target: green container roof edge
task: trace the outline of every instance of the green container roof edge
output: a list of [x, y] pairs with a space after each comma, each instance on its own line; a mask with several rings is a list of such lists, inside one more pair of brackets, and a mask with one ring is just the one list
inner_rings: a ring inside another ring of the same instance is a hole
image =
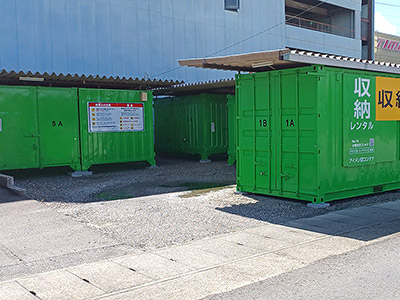
[[343, 67], [336, 67], [321, 65], [310, 65], [306, 66], [295, 67], [277, 70], [273, 70], [260, 72], [248, 73], [241, 73], [235, 75], [235, 80], [237, 81], [244, 78], [249, 77], [253, 77], [253, 76], [257, 78], [259, 76], [264, 77], [268, 74], [273, 74], [280, 73], [284, 74], [296, 72], [318, 72], [322, 74], [321, 72], [330, 71], [334, 71], [341, 70], [346, 73], [361, 74], [366, 74], [385, 77], [396, 78], [400, 78], [400, 74], [389, 73], [372, 71], [364, 70], [341, 68]]
[[181, 101], [181, 99], [183, 99], [192, 98], [194, 101], [199, 99], [196, 98], [200, 98], [203, 99], [203, 97], [210, 97], [221, 98], [226, 97], [226, 94], [212, 93], [199, 93], [197, 94], [182, 95], [176, 96], [159, 97], [155, 97], [154, 100], [155, 101], [161, 102], [163, 101], [172, 100], [177, 99], [175, 100]]

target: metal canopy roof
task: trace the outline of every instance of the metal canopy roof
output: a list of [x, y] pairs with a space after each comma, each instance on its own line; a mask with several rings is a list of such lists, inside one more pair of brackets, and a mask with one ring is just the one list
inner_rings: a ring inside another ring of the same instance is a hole
[[152, 80], [144, 78], [140, 79], [139, 78], [113, 77], [87, 76], [83, 75], [71, 74], [42, 73], [36, 72], [37, 73], [18, 71], [20, 72], [13, 71], [9, 71], [2, 69], [4, 70], [0, 70], [0, 84], [15, 85], [28, 85], [45, 86], [68, 87], [85, 87], [104, 88], [127, 89], [143, 89], [143, 90], [155, 88], [166, 87], [178, 84], [183, 82], [168, 80]]
[[204, 93], [227, 94], [235, 94], [235, 81], [232, 77], [232, 79], [226, 79], [214, 81], [202, 82], [198, 83], [180, 84], [165, 88], [162, 88], [154, 90], [154, 95], [163, 95], [176, 96], [183, 95]]
[[295, 50], [285, 49], [280, 50], [257, 52], [245, 54], [211, 58], [189, 59], [179, 61], [180, 66], [188, 66], [201, 68], [218, 69], [236, 71], [258, 72], [277, 69], [285, 69], [289, 68], [315, 64], [328, 66], [362, 70], [389, 73], [400, 74], [400, 64], [389, 63], [366, 60], [342, 56]]

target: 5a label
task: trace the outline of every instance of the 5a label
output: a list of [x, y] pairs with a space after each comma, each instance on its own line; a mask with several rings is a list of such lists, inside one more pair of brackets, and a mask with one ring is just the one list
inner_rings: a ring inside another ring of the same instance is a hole
[[63, 121], [55, 121], [53, 120], [51, 124], [53, 127], [60, 127], [64, 126], [62, 122]]

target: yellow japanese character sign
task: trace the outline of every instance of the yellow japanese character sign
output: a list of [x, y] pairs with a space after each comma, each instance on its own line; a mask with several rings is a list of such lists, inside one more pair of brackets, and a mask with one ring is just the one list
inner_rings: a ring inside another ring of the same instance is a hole
[[383, 77], [376, 77], [376, 120], [381, 121], [400, 120], [400, 79]]

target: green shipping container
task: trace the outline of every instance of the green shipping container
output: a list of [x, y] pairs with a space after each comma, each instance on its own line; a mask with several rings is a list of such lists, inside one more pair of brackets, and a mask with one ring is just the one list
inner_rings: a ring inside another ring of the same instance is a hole
[[155, 166], [154, 152], [153, 125], [152, 92], [143, 92], [128, 90], [79, 89], [79, 98], [82, 168], [82, 170], [88, 170], [92, 165], [125, 162], [146, 161]]
[[207, 160], [211, 154], [222, 154], [227, 153], [227, 100], [226, 95], [210, 94], [195, 95], [161, 99], [155, 100], [155, 145], [157, 153], [176, 153], [199, 154], [202, 160]]
[[75, 170], [80, 170], [78, 115], [78, 102], [77, 89], [71, 88], [22, 87], [14, 86], [0, 86], [0, 170], [53, 167], [54, 166], [69, 166]]
[[237, 146], [236, 139], [236, 117], [237, 113], [236, 108], [236, 102], [235, 95], [227, 95], [228, 115], [228, 164], [232, 165], [235, 163], [236, 159], [236, 144]]
[[317, 65], [313, 66], [259, 73], [236, 75], [238, 115], [237, 190], [302, 200], [318, 203], [390, 190], [400, 188], [400, 131], [399, 120], [382, 120], [382, 116], [378, 116], [377, 111], [400, 108], [399, 79], [392, 91], [382, 89], [382, 85], [377, 86], [378, 82], [400, 77], [397, 75], [356, 70], [334, 68]]
[[152, 93], [135, 91], [64, 88], [0, 86], [0, 170], [38, 168], [61, 166], [69, 166], [75, 170], [87, 170], [91, 165], [122, 162], [148, 161], [151, 165], [155, 164], [154, 155], [152, 105]]

